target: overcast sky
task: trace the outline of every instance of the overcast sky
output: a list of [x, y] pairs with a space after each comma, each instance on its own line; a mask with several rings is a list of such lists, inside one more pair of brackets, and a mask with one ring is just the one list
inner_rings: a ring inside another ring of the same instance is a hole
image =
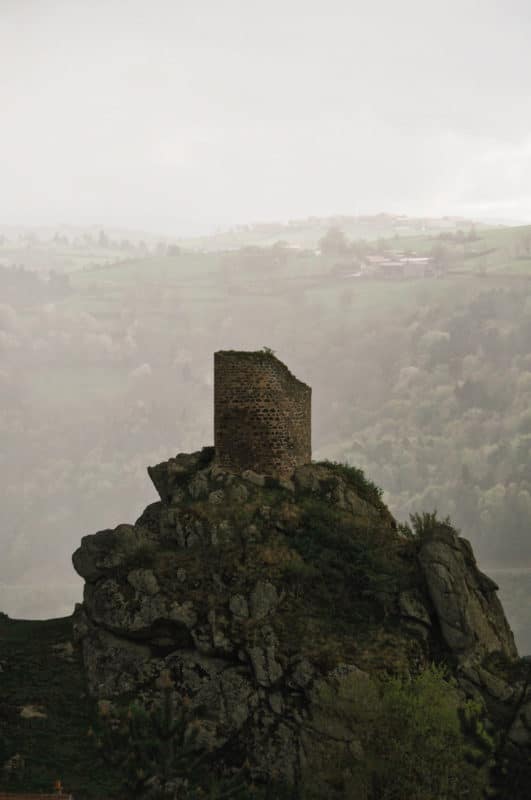
[[0, 224], [103, 224], [182, 234], [245, 222], [322, 215], [390, 211], [422, 215], [463, 214], [467, 216], [531, 220], [531, 4], [525, 0], [266, 0], [0, 0]]

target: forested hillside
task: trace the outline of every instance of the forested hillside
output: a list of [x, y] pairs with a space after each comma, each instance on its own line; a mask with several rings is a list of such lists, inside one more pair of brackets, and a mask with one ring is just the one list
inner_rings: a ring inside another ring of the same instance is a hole
[[[385, 499], [398, 519], [407, 520], [410, 512], [436, 509], [451, 518], [471, 541], [484, 568], [531, 568], [531, 463], [529, 457], [531, 434], [531, 302], [528, 279], [460, 275], [401, 281], [358, 281], [333, 273], [335, 258], [275, 248], [209, 254], [174, 252], [71, 273], [68, 282], [37, 284], [31, 294], [19, 287], [7, 267], [2, 273], [11, 288], [0, 304], [0, 478], [4, 490], [0, 519], [5, 543], [0, 576], [0, 605], [13, 616], [49, 616], [69, 613], [82, 588], [71, 571], [70, 556], [83, 534], [122, 520], [152, 499], [145, 477], [145, 465], [212, 442], [212, 352], [218, 349], [274, 349], [313, 390], [313, 457], [348, 461], [363, 468], [385, 490]], [[531, 632], [510, 618], [523, 650], [531, 650]], [[515, 585], [495, 575], [513, 596], [529, 598], [528, 583]], [[511, 617], [511, 600], [501, 595]]]
[[[378, 319], [372, 329], [359, 330], [351, 342], [351, 354], [361, 380], [351, 387], [355, 401], [351, 409], [339, 414], [346, 441], [334, 444], [344, 458], [367, 467], [385, 488], [392, 509], [402, 519], [415, 509], [438, 506], [443, 513], [449, 513], [474, 541], [483, 558], [492, 563], [531, 565], [531, 463], [528, 455], [531, 441], [531, 299], [519, 289], [486, 289], [472, 298], [461, 299], [456, 285], [455, 297], [393, 318]], [[346, 424], [353, 436], [347, 443]]]

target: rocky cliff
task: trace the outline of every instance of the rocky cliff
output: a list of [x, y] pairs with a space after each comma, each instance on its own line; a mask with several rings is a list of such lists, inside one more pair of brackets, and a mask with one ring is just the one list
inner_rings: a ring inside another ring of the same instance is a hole
[[503, 758], [529, 759], [531, 739], [531, 691], [493, 582], [478, 570], [470, 545], [446, 523], [427, 517], [416, 535], [396, 524], [376, 489], [358, 470], [331, 464], [310, 464], [296, 469], [291, 480], [277, 481], [249, 471], [234, 475], [214, 464], [212, 447], [193, 454], [181, 454], [148, 470], [161, 500], [148, 506], [136, 522], [84, 537], [73, 557], [74, 568], [85, 580], [84, 599], [74, 613], [75, 638], [81, 645], [90, 694], [102, 700], [134, 695], [148, 702], [155, 692], [155, 679], [168, 669], [179, 693], [188, 695], [192, 704], [209, 709], [200, 722], [202, 741], [229, 765], [249, 763], [255, 780], [265, 782], [279, 776], [296, 786], [305, 770], [331, 746], [336, 757], [361, 758], [359, 744], [348, 728], [323, 720], [320, 699], [326, 687], [341, 696], [342, 684], [353, 675], [416, 675], [432, 662], [448, 664], [459, 683], [460, 695], [478, 700], [503, 734]]

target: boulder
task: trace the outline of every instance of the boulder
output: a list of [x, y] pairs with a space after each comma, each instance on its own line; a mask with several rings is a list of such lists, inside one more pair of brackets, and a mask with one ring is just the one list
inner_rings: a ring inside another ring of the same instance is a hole
[[261, 580], [257, 582], [250, 595], [249, 601], [250, 615], [256, 619], [262, 619], [270, 614], [276, 607], [279, 601], [278, 594], [275, 586], [269, 581], [265, 580]]
[[264, 487], [266, 483], [266, 479], [265, 475], [257, 473], [250, 469], [242, 471], [241, 477], [246, 481], [256, 486], [260, 487]]
[[94, 583], [101, 578], [110, 577], [139, 551], [146, 551], [153, 543], [153, 534], [147, 529], [140, 526], [121, 524], [113, 530], [108, 529], [82, 538], [81, 545], [74, 553], [72, 557], [73, 565], [80, 576], [90, 583]]
[[163, 502], [170, 502], [174, 493], [188, 482], [189, 478], [195, 474], [198, 468], [207, 467], [211, 462], [214, 456], [214, 448], [209, 447], [190, 454], [180, 453], [175, 457], [157, 465], [148, 467], [148, 473], [160, 497]]
[[421, 540], [418, 558], [430, 598], [435, 609], [445, 643], [455, 655], [462, 659], [498, 651], [512, 659], [518, 658], [513, 633], [508, 624], [500, 602], [496, 594], [497, 585], [479, 571], [470, 544], [447, 526], [441, 524]]

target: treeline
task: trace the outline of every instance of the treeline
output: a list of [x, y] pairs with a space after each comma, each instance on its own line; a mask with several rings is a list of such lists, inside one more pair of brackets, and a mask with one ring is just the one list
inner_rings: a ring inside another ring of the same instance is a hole
[[352, 344], [352, 355], [362, 378], [347, 423], [354, 435], [349, 445], [342, 446], [342, 456], [363, 467], [386, 491], [386, 499], [397, 516], [405, 519], [412, 510], [438, 508], [444, 515], [449, 514], [474, 543], [481, 557], [487, 561], [514, 565], [531, 564], [531, 538], [528, 533], [531, 517], [531, 352], [531, 302], [521, 290], [493, 289], [462, 303], [457, 296], [438, 305], [418, 310], [401, 320], [380, 321], [378, 333], [368, 331]]
[[39, 302], [48, 302], [62, 298], [71, 291], [68, 276], [52, 271], [45, 277], [20, 265], [16, 265], [8, 267], [0, 265], [0, 303], [17, 303], [25, 304]]

